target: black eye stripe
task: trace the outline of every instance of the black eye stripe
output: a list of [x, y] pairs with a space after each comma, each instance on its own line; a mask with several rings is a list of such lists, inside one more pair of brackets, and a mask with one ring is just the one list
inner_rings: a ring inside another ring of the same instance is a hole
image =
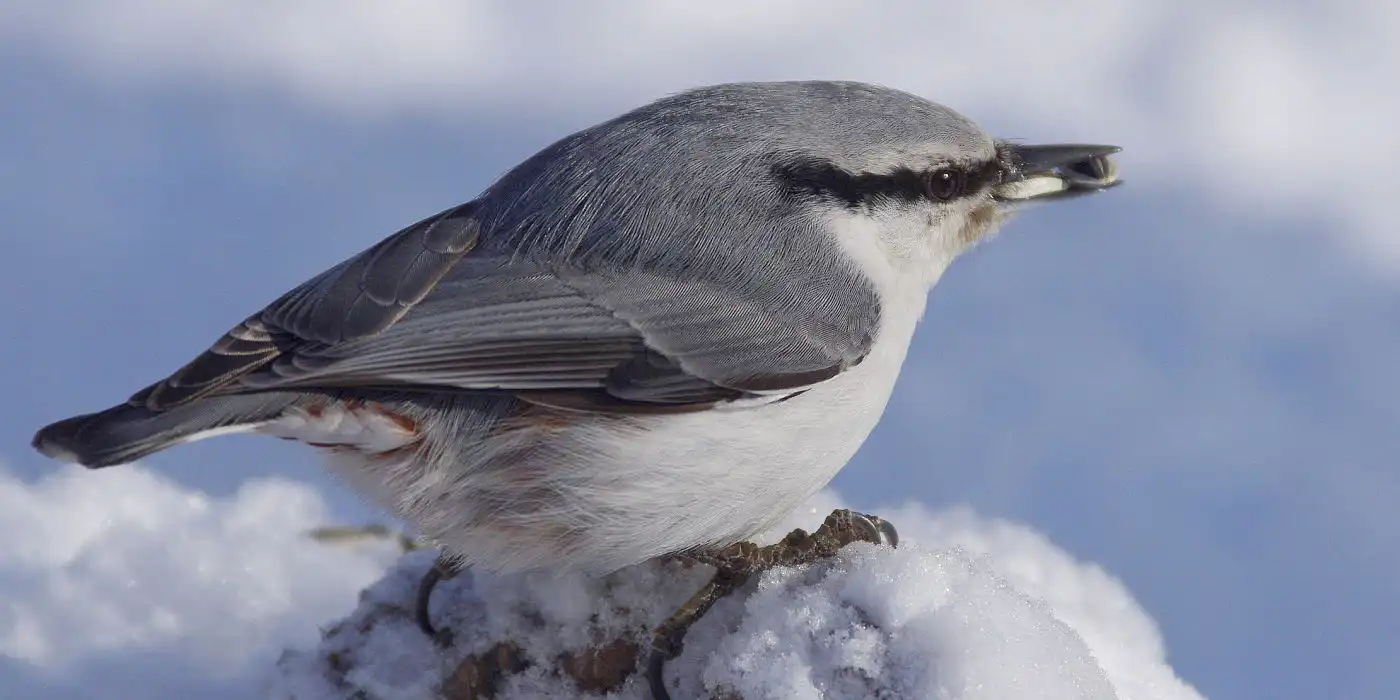
[[855, 173], [845, 170], [826, 160], [817, 158], [786, 159], [772, 167], [772, 173], [779, 182], [786, 198], [797, 199], [814, 197], [833, 200], [852, 208], [876, 203], [882, 199], [913, 203], [923, 200], [938, 199], [931, 188], [931, 181], [939, 171], [948, 171], [963, 184], [951, 198], [980, 191], [1000, 178], [1001, 168], [996, 160], [965, 165], [952, 165], [924, 172], [903, 168], [885, 174]]

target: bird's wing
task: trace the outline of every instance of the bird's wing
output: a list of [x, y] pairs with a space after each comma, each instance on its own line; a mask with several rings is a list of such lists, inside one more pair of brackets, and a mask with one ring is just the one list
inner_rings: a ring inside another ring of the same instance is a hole
[[138, 392], [130, 401], [155, 410], [180, 405], [214, 392], [232, 390], [251, 374], [269, 371], [269, 366], [289, 356], [378, 334], [393, 324], [426, 296], [438, 282], [479, 240], [480, 228], [473, 214], [474, 205], [469, 202], [414, 224], [301, 285], [230, 330], [210, 348], [170, 376]]
[[[227, 333], [219, 342], [173, 375], [133, 396], [131, 401], [158, 410], [211, 394], [283, 389], [501, 390], [535, 402], [584, 410], [615, 411], [689, 410], [763, 391], [795, 391], [834, 376], [863, 357], [871, 341], [865, 310], [833, 309], [840, 322], [822, 324], [773, 302], [763, 292], [725, 283], [723, 277], [661, 272], [643, 267], [586, 270], [559, 260], [530, 259], [529, 250], [507, 254], [479, 249], [480, 228], [470, 203], [421, 221], [298, 287]], [[831, 305], [814, 289], [814, 303]]]

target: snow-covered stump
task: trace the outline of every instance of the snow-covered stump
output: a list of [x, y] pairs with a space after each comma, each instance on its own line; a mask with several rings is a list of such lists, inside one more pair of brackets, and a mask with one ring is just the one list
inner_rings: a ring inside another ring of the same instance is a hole
[[[962, 514], [932, 517], [917, 507], [887, 514], [904, 536], [899, 550], [855, 543], [828, 563], [769, 571], [713, 608], [689, 630], [682, 654], [665, 666], [672, 697], [757, 700], [763, 698], [1199, 698], [1166, 667], [1156, 629], [1116, 581], [1095, 568], [1079, 565], [1031, 531]], [[412, 610], [418, 582], [434, 561], [431, 552], [414, 552], [364, 593], [354, 613], [327, 628], [315, 650], [286, 652], [277, 665], [270, 696], [290, 700], [349, 698], [360, 700], [511, 698], [649, 698], [644, 672], [652, 630], [704, 582], [712, 570], [653, 562], [600, 578], [538, 574], [501, 577], [469, 572], [439, 584], [431, 601], [434, 624], [451, 631], [452, 645], [440, 649], [415, 626]], [[830, 508], [820, 502], [790, 523], [813, 528]]]

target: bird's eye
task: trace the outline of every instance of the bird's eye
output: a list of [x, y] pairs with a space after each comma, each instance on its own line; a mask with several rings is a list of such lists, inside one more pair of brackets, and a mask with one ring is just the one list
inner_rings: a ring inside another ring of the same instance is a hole
[[965, 185], [965, 176], [961, 171], [954, 169], [940, 169], [928, 173], [925, 177], [925, 190], [929, 197], [941, 201], [947, 201], [962, 195]]

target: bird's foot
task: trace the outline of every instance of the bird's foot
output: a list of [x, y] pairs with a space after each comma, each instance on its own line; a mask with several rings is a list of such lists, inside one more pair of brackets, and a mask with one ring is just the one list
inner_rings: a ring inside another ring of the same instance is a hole
[[670, 700], [664, 681], [664, 663], [680, 654], [687, 630], [717, 602], [742, 586], [755, 575], [773, 567], [802, 565], [828, 559], [849, 544], [862, 541], [880, 545], [898, 546], [898, 534], [889, 522], [875, 516], [840, 509], [832, 512], [815, 532], [809, 533], [801, 529], [793, 530], [778, 543], [762, 547], [746, 541], [715, 550], [677, 554], [675, 558], [688, 563], [708, 564], [717, 568], [714, 577], [655, 630], [647, 670], [647, 679], [655, 700]]
[[433, 565], [424, 575], [420, 582], [414, 608], [415, 620], [422, 631], [441, 646], [451, 646], [451, 631], [446, 629], [438, 630], [433, 626], [429, 613], [429, 604], [432, 591], [440, 581], [454, 578], [464, 570], [459, 560], [444, 552], [439, 554]]

